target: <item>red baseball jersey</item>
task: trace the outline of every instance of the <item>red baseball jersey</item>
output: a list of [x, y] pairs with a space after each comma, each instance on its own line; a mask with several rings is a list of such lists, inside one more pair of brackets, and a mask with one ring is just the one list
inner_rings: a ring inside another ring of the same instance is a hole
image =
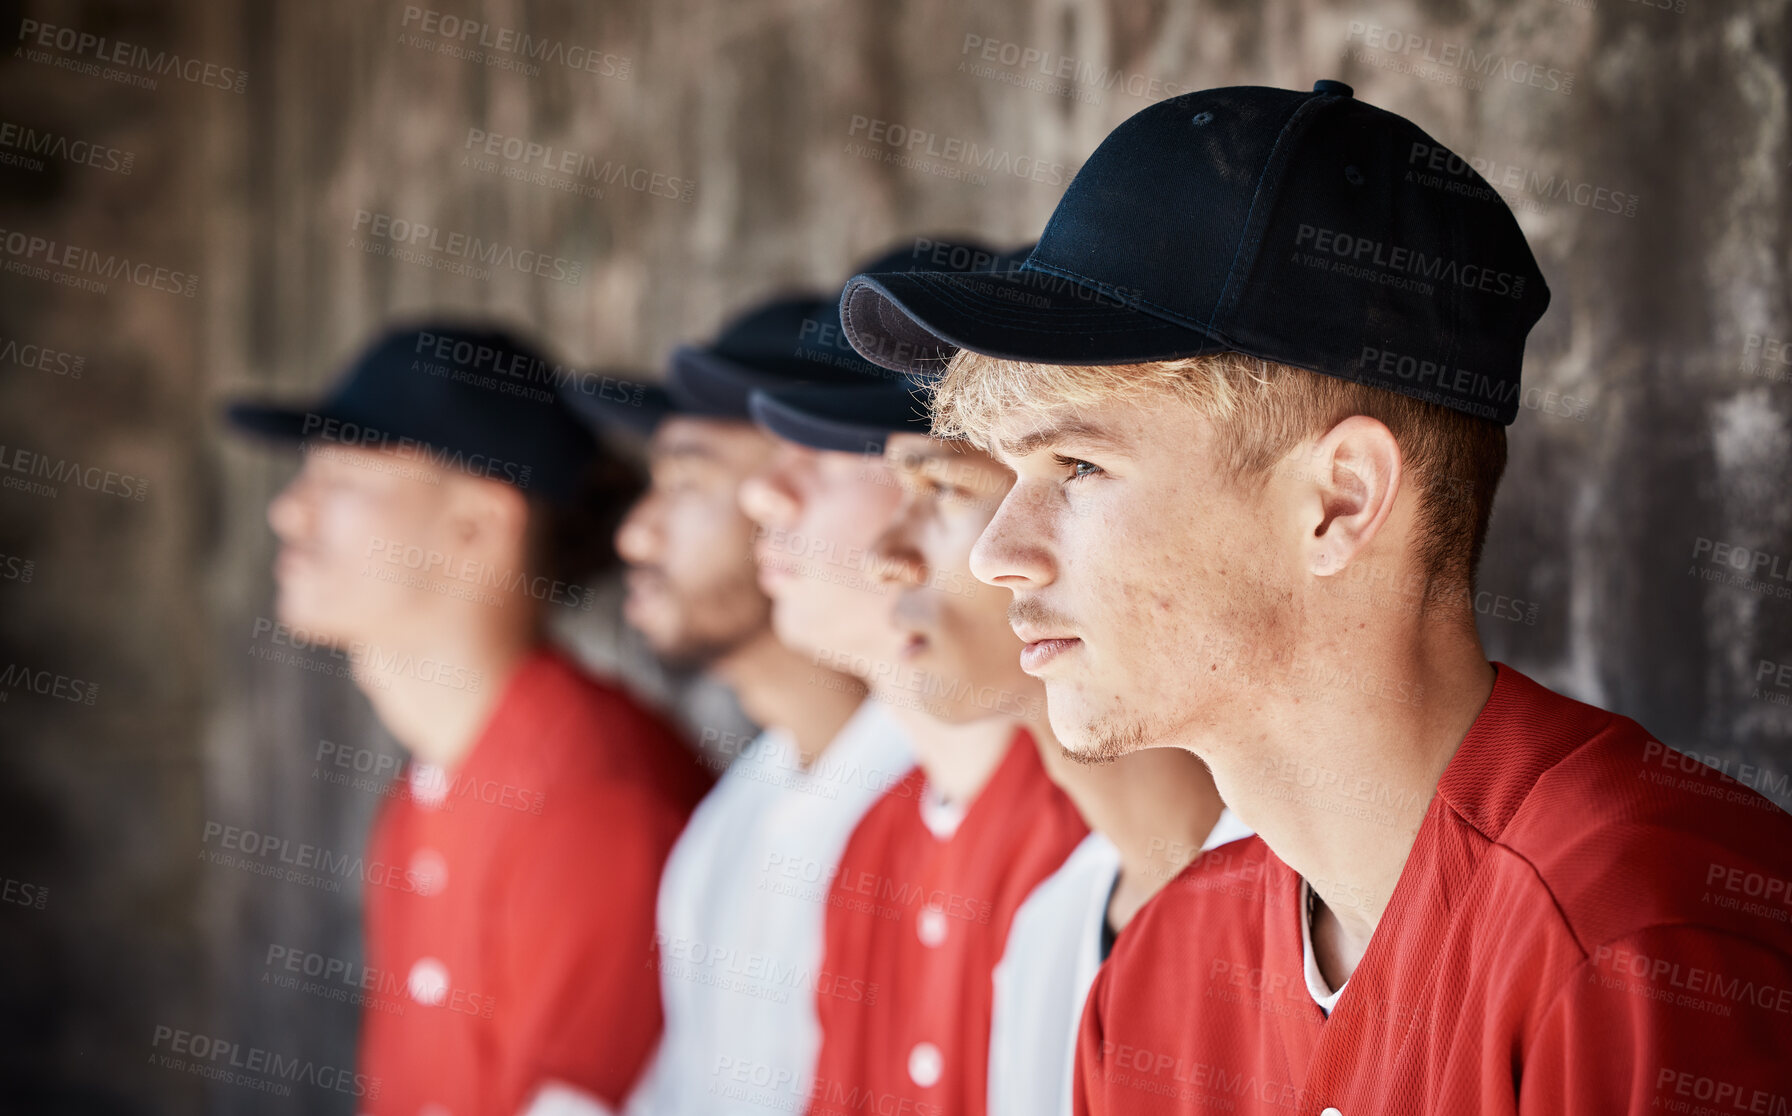
[[709, 778], [668, 724], [615, 687], [587, 675], [561, 652], [543, 647], [515, 672], [474, 748], [452, 772], [413, 762], [376, 822], [369, 849], [366, 897], [366, 964], [377, 988], [364, 1011], [360, 1068], [377, 1082], [359, 1111], [377, 1116], [516, 1116], [543, 1082], [558, 1080], [618, 1107], [657, 1041], [661, 1012], [652, 948], [655, 900], [662, 864]]
[[1078, 1056], [1077, 1113], [1465, 1114], [1792, 1113], [1792, 819], [1756, 792], [1663, 746], [1631, 720], [1561, 697], [1500, 664], [1492, 695], [1446, 769], [1381, 922], [1328, 1019], [1315, 1004], [1305, 980], [1300, 879], [1256, 837], [1204, 854], [1145, 908], [1120, 938], [1086, 1005]]
[[1003, 760], [951, 833], [941, 836], [928, 824], [924, 775], [918, 767], [869, 810], [848, 842], [828, 897], [824, 970], [837, 975], [833, 995], [817, 990], [823, 1042], [808, 1099], [810, 1116], [869, 1112], [925, 1116], [982, 1116], [987, 1102], [993, 979], [1015, 911], [1039, 883], [1059, 867], [1088, 831], [1069, 799], [1048, 779], [1030, 734], [1018, 730]]

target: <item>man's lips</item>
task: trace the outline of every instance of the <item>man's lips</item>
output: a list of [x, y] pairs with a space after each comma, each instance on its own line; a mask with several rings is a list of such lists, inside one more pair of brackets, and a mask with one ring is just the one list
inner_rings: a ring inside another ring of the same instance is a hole
[[310, 562], [310, 556], [297, 548], [289, 545], [281, 547], [277, 553], [272, 567], [276, 580], [289, 576]]
[[783, 586], [797, 578], [800, 571], [789, 561], [777, 558], [765, 558], [756, 563], [756, 580], [760, 590], [770, 596], [776, 596]]
[[1080, 646], [1082, 641], [1077, 637], [1049, 631], [1029, 624], [1019, 623], [1012, 628], [1024, 645], [1020, 654], [1020, 667], [1029, 674], [1035, 673], [1060, 656]]

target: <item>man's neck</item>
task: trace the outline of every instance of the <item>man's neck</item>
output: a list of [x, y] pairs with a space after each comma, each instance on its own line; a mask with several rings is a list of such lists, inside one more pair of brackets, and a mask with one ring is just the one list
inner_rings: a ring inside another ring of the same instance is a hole
[[[478, 617], [484, 624], [446, 624], [427, 632], [386, 633], [367, 641], [379, 654], [368, 654], [355, 667], [355, 683], [370, 700], [378, 719], [416, 760], [453, 770], [471, 752], [496, 709], [515, 671], [540, 643], [531, 623], [502, 623], [503, 616]], [[381, 662], [421, 662], [429, 659], [435, 670], [386, 670]]]
[[1088, 824], [1113, 844], [1120, 855], [1119, 880], [1109, 900], [1108, 919], [1116, 931], [1124, 928], [1138, 910], [1198, 855], [1224, 808], [1209, 771], [1199, 758], [1179, 748], [1150, 748], [1098, 766], [1070, 761], [1046, 721], [1030, 725], [1048, 773], [1072, 801]]
[[1228, 806], [1313, 888], [1321, 905], [1314, 946], [1323, 973], [1335, 989], [1348, 977], [1365, 951], [1403, 871], [1442, 774], [1489, 697], [1496, 674], [1472, 634], [1429, 631], [1403, 654], [1380, 654], [1359, 638], [1347, 663], [1334, 663], [1315, 654], [1308, 661], [1307, 678], [1342, 677], [1379, 679], [1375, 686], [1338, 685], [1259, 708], [1249, 734], [1201, 748]]
[[983, 789], [1005, 758], [1017, 727], [1011, 719], [989, 718], [963, 724], [948, 724], [902, 704], [904, 692], [889, 694], [888, 709], [909, 734], [917, 762], [934, 792], [943, 802], [969, 804]]
[[782, 645], [768, 627], [712, 664], [711, 672], [729, 686], [747, 717], [755, 724], [788, 732], [799, 752], [801, 765], [807, 769], [827, 748], [868, 695], [864, 684], [851, 676], [814, 665], [809, 658]]

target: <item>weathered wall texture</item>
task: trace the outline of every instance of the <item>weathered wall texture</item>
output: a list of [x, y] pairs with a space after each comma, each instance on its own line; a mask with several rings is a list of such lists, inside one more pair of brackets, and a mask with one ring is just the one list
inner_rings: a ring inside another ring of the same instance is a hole
[[[306, 393], [389, 316], [472, 309], [532, 324], [578, 362], [653, 370], [675, 342], [707, 333], [743, 305], [784, 285], [835, 285], [859, 258], [908, 233], [973, 232], [1003, 243], [1035, 237], [1073, 170], [1112, 126], [1167, 91], [1247, 82], [1295, 87], [1337, 77], [1473, 158], [1515, 204], [1555, 295], [1528, 351], [1526, 401], [1485, 567], [1482, 630], [1493, 654], [1573, 694], [1618, 709], [1792, 806], [1792, 690], [1773, 682], [1792, 657], [1792, 364], [1792, 145], [1787, 106], [1792, 14], [1781, 0], [1093, 2], [865, 4], [794, 0], [297, 2], [5, 4], [0, 29], [41, 21], [246, 73], [241, 92], [163, 74], [153, 90], [82, 70], [93, 50], [23, 36], [0, 60], [0, 123], [116, 150], [87, 166], [77, 146], [1, 163], [0, 442], [12, 478], [20, 450], [130, 476], [144, 491], [0, 489], [0, 662], [64, 684], [0, 691], [0, 1030], [0, 1090], [43, 1112], [352, 1112], [352, 1098], [307, 1084], [277, 1098], [153, 1064], [163, 1026], [338, 1067], [353, 1061], [354, 1007], [263, 982], [271, 944], [355, 960], [358, 897], [201, 862], [206, 825], [235, 825], [337, 851], [356, 851], [378, 796], [313, 778], [323, 746], [393, 752], [346, 681], [266, 658], [272, 545], [262, 510], [295, 461], [225, 437], [218, 405], [244, 389]], [[358, 213], [464, 233], [579, 264], [576, 285], [500, 267], [471, 277], [362, 250]], [[586, 194], [512, 177], [521, 164], [469, 151], [475, 130], [588, 156], [608, 179]], [[14, 232], [144, 262], [197, 281], [112, 279], [103, 294], [60, 283]], [[533, 34], [556, 53], [531, 75], [444, 54], [443, 15]], [[579, 633], [595, 657], [656, 680], [602, 610]], [[982, 168], [957, 157], [971, 143], [994, 158]], [[594, 50], [596, 73], [562, 64]], [[1041, 75], [1069, 58], [1070, 82]]]

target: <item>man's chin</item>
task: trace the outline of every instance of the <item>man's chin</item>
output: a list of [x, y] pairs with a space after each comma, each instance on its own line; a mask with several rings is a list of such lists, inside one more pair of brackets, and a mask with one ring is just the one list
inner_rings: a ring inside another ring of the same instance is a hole
[[1149, 736], [1141, 724], [1131, 721], [1117, 721], [1110, 718], [1090, 717], [1079, 710], [1066, 708], [1063, 703], [1053, 703], [1048, 698], [1048, 713], [1052, 728], [1068, 758], [1079, 764], [1092, 766], [1110, 763], [1122, 757], [1150, 746]]
[[276, 597], [274, 612], [275, 620], [289, 630], [294, 639], [300, 639], [307, 644], [335, 647], [347, 643], [352, 638], [337, 621], [330, 617], [324, 610], [308, 606], [303, 598], [281, 591]]

